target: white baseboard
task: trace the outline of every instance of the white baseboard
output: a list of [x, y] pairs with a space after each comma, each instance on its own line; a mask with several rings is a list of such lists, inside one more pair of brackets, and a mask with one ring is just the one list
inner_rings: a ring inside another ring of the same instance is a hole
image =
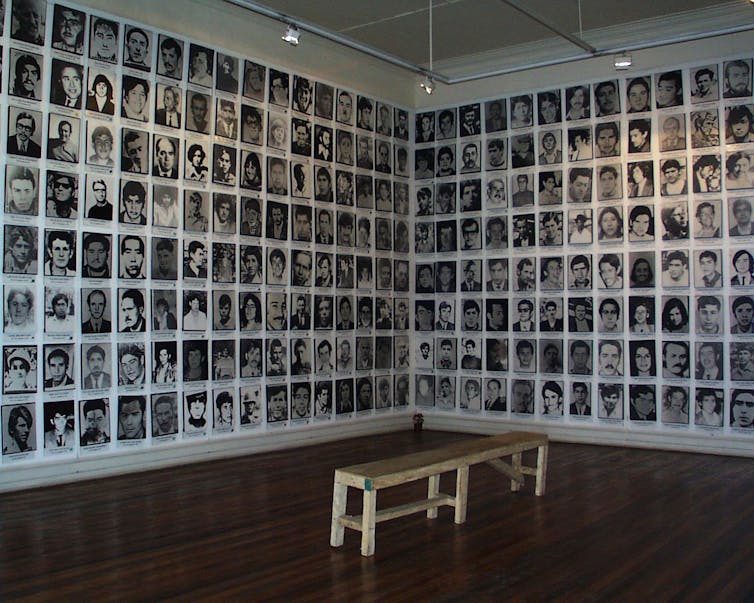
[[751, 435], [734, 435], [727, 433], [723, 436], [722, 430], [708, 430], [696, 429], [691, 432], [679, 429], [669, 433], [665, 428], [662, 432], [649, 428], [632, 428], [602, 426], [596, 430], [593, 423], [581, 425], [570, 423], [566, 424], [553, 421], [531, 421], [511, 419], [497, 420], [479, 416], [451, 414], [424, 413], [424, 425], [425, 429], [482, 434], [493, 434], [516, 430], [522, 430], [545, 433], [554, 441], [561, 442], [627, 447], [746, 457], [754, 457]]
[[113, 452], [57, 461], [47, 458], [42, 462], [3, 466], [0, 492], [4, 492], [159, 469], [174, 466], [253, 454], [282, 449], [318, 444], [343, 439], [396, 431], [412, 429], [411, 417], [403, 412], [360, 420], [340, 421], [309, 425], [306, 429], [274, 430], [251, 432], [241, 437], [215, 438], [203, 441], [182, 442], [163, 446], [151, 446], [147, 448], [120, 449]]

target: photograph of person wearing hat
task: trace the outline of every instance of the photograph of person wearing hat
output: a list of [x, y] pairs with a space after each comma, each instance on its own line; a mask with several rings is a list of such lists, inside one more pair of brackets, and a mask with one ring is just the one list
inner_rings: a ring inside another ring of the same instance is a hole
[[37, 391], [37, 353], [36, 346], [5, 346], [3, 351], [5, 360], [4, 365], [3, 394], [24, 393], [33, 393]]

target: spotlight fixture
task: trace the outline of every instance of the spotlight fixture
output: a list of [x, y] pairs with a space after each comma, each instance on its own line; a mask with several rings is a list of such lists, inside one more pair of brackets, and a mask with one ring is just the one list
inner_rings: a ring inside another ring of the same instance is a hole
[[282, 40], [292, 45], [293, 46], [297, 46], [299, 43], [300, 32], [296, 26], [291, 24], [287, 28], [281, 37]]
[[435, 86], [434, 82], [431, 77], [427, 76], [425, 80], [421, 84], [420, 82], [420, 86], [429, 96], [433, 93]]
[[630, 54], [622, 53], [614, 56], [614, 65], [616, 70], [626, 70], [630, 68], [632, 64], [632, 59]]

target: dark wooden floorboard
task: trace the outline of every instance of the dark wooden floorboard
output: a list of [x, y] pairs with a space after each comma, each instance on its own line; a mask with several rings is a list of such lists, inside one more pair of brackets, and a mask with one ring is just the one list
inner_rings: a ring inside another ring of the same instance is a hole
[[[483, 464], [470, 469], [468, 522], [455, 526], [452, 509], [442, 508], [434, 522], [419, 514], [379, 524], [375, 557], [360, 557], [360, 534], [347, 529], [344, 547], [334, 550], [328, 545], [333, 469], [478, 436], [436, 432], [402, 432], [246, 457], [0, 495], [0, 601], [267, 601], [543, 601], [754, 601], [754, 472], [748, 459], [563, 444], [551, 444], [546, 496], [534, 497], [532, 477], [520, 493], [513, 494], [497, 472]], [[426, 495], [426, 481], [379, 492], [378, 509]], [[443, 475], [441, 491], [454, 492], [454, 475]], [[361, 499], [352, 490], [348, 511], [359, 514]]]

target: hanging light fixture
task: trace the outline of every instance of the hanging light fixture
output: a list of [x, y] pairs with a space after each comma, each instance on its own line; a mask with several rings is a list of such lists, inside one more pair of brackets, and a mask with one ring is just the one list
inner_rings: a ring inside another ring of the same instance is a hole
[[435, 86], [435, 84], [433, 80], [428, 74], [424, 81], [420, 83], [420, 87], [429, 95], [433, 93]]
[[431, 76], [433, 68], [433, 37], [432, 14], [432, 0], [429, 0], [429, 70], [426, 74], [426, 78], [419, 85], [428, 95], [432, 94], [435, 88], [435, 84]]
[[300, 32], [296, 26], [291, 23], [281, 37], [282, 40], [292, 45], [293, 46], [297, 46], [299, 43]]
[[614, 56], [614, 65], [616, 70], [625, 70], [629, 69], [632, 65], [632, 58], [630, 54], [623, 52], [625, 53], [618, 54]]

